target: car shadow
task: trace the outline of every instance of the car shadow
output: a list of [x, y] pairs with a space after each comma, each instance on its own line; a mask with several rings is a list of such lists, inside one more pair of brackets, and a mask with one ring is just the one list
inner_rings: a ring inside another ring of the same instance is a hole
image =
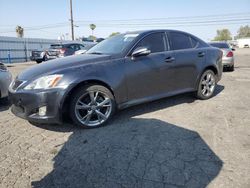
[[206, 187], [219, 173], [222, 167], [223, 163], [219, 157], [214, 153], [197, 132], [186, 129], [160, 120], [154, 119], [131, 118], [125, 119], [122, 123], [114, 121], [110, 126], [89, 130], [79, 129], [75, 129], [68, 140], [54, 158], [54, 169], [39, 181], [32, 182], [32, 187], [58, 187], [63, 188], [76, 187], [109, 187], [113, 187], [117, 188], [122, 187], [168, 187], [172, 186], [181, 187]]
[[[38, 125], [42, 128], [60, 132], [73, 132], [53, 159], [54, 165], [53, 170], [40, 180], [31, 182], [32, 187], [38, 188], [43, 187], [68, 187], [85, 187], [89, 188], [94, 187], [112, 187], [116, 188], [123, 187], [184, 187], [206, 187], [219, 173], [223, 164], [222, 160], [217, 156], [201, 137], [197, 132], [183, 128], [180, 126], [156, 119], [147, 119], [134, 117], [137, 115], [184, 103], [192, 103], [194, 100], [190, 94], [185, 94], [133, 107], [122, 111], [108, 126], [95, 129], [82, 129], [70, 124], [58, 125]], [[219, 94], [225, 87], [219, 86], [216, 93]]]
[[11, 105], [8, 99], [7, 98], [3, 98], [1, 99], [0, 100], [0, 112], [6, 111], [9, 110], [9, 109]]

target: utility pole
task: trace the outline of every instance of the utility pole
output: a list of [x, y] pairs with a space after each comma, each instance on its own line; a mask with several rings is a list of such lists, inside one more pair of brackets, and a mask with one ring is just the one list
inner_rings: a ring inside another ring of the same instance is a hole
[[71, 24], [71, 30], [72, 40], [74, 40], [74, 28], [73, 15], [72, 4], [72, 0], [70, 0], [70, 14], [71, 20], [70, 18]]

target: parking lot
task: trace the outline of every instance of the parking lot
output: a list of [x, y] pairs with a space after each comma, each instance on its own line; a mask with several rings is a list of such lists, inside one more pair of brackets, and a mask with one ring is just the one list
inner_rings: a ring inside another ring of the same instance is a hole
[[[237, 49], [235, 53], [236, 57], [236, 67], [234, 72], [224, 72], [223, 77], [216, 90], [216, 96], [206, 101], [195, 100], [190, 93], [160, 100], [126, 109], [116, 114], [112, 121], [107, 126], [96, 129], [82, 129], [70, 124], [58, 125], [33, 125], [26, 121], [18, 118], [11, 114], [8, 103], [0, 100], [0, 187], [108, 187], [112, 188], [121, 187], [146, 187], [150, 188], [157, 187], [207, 187], [239, 187], [246, 188], [250, 187], [250, 58], [250, 49]], [[21, 71], [35, 64], [32, 62], [8, 65], [14, 77]]]

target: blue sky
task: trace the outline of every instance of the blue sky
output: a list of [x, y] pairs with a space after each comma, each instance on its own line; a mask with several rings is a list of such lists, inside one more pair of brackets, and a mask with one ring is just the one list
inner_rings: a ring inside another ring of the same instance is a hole
[[[183, 21], [190, 21], [189, 17], [200, 17], [210, 15], [232, 14], [243, 13], [250, 13], [250, 5], [250, 0], [233, 1], [229, 0], [202, 0], [191, 0], [187, 1], [181, 0], [170, 1], [164, 0], [126, 0], [122, 1], [112, 0], [107, 1], [95, 0], [73, 0], [74, 19], [80, 21], [87, 20], [84, 22], [75, 23], [80, 26], [75, 28], [75, 34], [77, 37], [82, 36], [88, 36], [92, 33], [89, 27], [90, 22], [96, 23], [97, 27], [93, 34], [99, 37], [106, 37], [111, 33], [117, 31], [122, 32], [134, 30], [153, 29], [161, 28], [164, 29], [174, 29], [183, 30], [194, 34], [205, 40], [213, 38], [216, 34], [216, 29], [228, 28], [234, 36], [235, 35], [240, 25], [245, 25], [250, 24], [249, 20], [243, 21], [239, 24], [229, 24], [193, 26], [163, 26], [157, 27], [145, 26], [141, 27], [131, 26], [124, 26], [116, 25], [110, 26], [101, 25], [101, 20], [122, 20], [145, 19], [158, 18], [181, 17], [188, 17]], [[41, 30], [25, 30], [24, 33], [25, 37], [57, 38], [59, 36], [64, 34], [66, 36], [70, 35], [69, 10], [69, 0], [0, 0], [0, 36], [16, 36], [15, 32], [15, 26], [20, 25], [25, 28], [35, 26], [52, 25], [58, 23], [64, 23], [62, 27], [39, 29]], [[248, 17], [250, 20], [250, 15]]]

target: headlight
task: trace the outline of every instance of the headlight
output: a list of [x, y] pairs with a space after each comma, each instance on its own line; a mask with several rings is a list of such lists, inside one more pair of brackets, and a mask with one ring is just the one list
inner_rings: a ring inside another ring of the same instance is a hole
[[35, 80], [29, 84], [24, 88], [25, 90], [40, 89], [46, 89], [53, 88], [57, 87], [58, 82], [60, 81], [63, 76], [64, 75], [56, 74], [54, 75], [44, 76], [39, 78]]
[[43, 58], [45, 54], [45, 52], [41, 52], [40, 57]]
[[7, 71], [7, 68], [4, 64], [0, 63], [0, 71]]

